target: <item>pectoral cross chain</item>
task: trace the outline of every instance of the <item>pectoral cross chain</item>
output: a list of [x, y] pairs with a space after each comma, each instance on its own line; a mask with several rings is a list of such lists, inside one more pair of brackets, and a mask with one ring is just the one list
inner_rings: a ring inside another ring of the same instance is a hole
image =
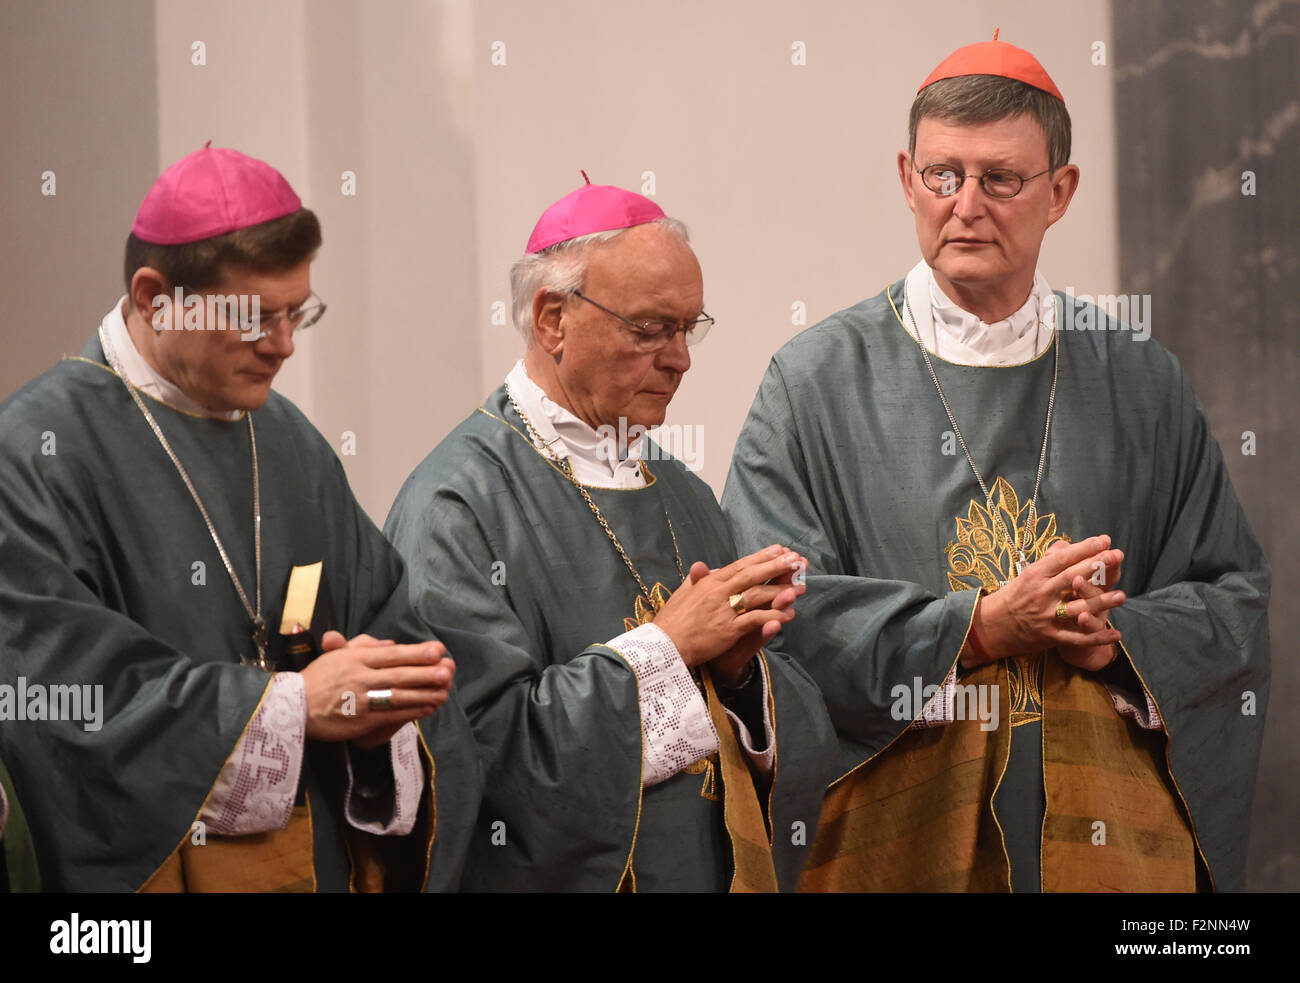
[[265, 672], [273, 672], [275, 668], [268, 658], [268, 635], [267, 626], [264, 619], [260, 615], [254, 617], [249, 623], [250, 636], [256, 651], [256, 657], [243, 659], [244, 664], [253, 666]]

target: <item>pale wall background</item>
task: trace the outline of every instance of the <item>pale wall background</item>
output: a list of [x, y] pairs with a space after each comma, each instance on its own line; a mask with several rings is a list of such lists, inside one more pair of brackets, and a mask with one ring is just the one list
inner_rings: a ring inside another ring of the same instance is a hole
[[[798, 330], [791, 305], [803, 303], [808, 324], [877, 292], [918, 260], [912, 224], [894, 174], [911, 97], [932, 66], [953, 49], [1002, 27], [1004, 39], [1036, 51], [1069, 100], [1083, 180], [1073, 208], [1046, 241], [1042, 264], [1051, 283], [1093, 293], [1118, 291], [1111, 70], [1091, 65], [1091, 41], [1109, 42], [1109, 8], [1101, 1], [1071, 4], [1067, 32], [1052, 5], [1029, 2], [953, 2], [923, 32], [897, 4], [761, 0], [667, 3], [483, 0], [235, 0], [21, 1], [4, 5], [3, 246], [5, 311], [37, 310], [35, 318], [6, 319], [0, 395], [8, 394], [67, 351], [78, 351], [122, 289], [120, 251], [136, 207], [159, 171], [210, 139], [272, 162], [321, 218], [326, 238], [312, 280], [331, 308], [276, 382], [339, 448], [345, 430], [356, 435], [356, 455], [343, 458], [358, 497], [378, 523], [414, 464], [502, 380], [522, 349], [512, 325], [493, 323], [494, 302], [508, 307], [508, 272], [544, 207], [581, 184], [580, 167], [596, 182], [650, 189], [666, 210], [689, 224], [705, 275], [707, 308], [718, 320], [670, 410], [669, 425], [701, 427], [700, 473], [720, 493], [736, 436], [770, 355]], [[40, 195], [40, 173], [57, 174], [56, 196]], [[356, 172], [357, 196], [342, 194], [342, 172]], [[192, 64], [195, 41], [205, 44], [206, 65]], [[792, 64], [799, 41], [807, 64]]]
[[[952, 49], [993, 34], [1037, 53], [1067, 98], [1082, 183], [1068, 216], [1048, 234], [1040, 265], [1053, 286], [1094, 294], [1137, 290], [1120, 274], [1114, 67], [1093, 64], [1095, 42], [1114, 48], [1107, 1], [952, 0], [924, 5], [823, 0], [709, 0], [651, 3], [501, 0], [155, 0], [12, 0], [0, 7], [0, 222], [0, 305], [0, 399], [85, 342], [122, 289], [120, 252], [136, 207], [158, 172], [208, 139], [272, 162], [321, 217], [326, 241], [312, 278], [331, 309], [276, 382], [337, 447], [351, 430], [358, 452], [343, 459], [358, 497], [378, 523], [414, 465], [502, 379], [522, 349], [512, 326], [493, 322], [494, 303], [508, 304], [508, 271], [544, 206], [576, 187], [583, 167], [595, 181], [652, 190], [667, 211], [689, 223], [705, 274], [707, 309], [719, 319], [671, 407], [668, 424], [703, 427], [701, 474], [720, 493], [736, 436], [770, 355], [801, 328], [791, 311], [802, 303], [808, 324], [875, 293], [918, 259], [911, 219], [898, 188], [893, 158], [905, 142], [907, 108], [921, 79]], [[1257, 816], [1252, 867], [1269, 887], [1300, 886], [1287, 831], [1294, 828], [1295, 785], [1266, 766], [1260, 778], [1284, 813]], [[1294, 746], [1295, 699], [1275, 689], [1270, 734]], [[39, 194], [45, 170], [57, 172], [57, 195]], [[356, 172], [357, 196], [340, 193], [343, 171]], [[205, 44], [206, 65], [191, 64], [195, 41]], [[1178, 351], [1158, 321], [1155, 335]], [[807, 64], [791, 62], [799, 42]], [[1188, 117], [1187, 129], [1215, 123]]]

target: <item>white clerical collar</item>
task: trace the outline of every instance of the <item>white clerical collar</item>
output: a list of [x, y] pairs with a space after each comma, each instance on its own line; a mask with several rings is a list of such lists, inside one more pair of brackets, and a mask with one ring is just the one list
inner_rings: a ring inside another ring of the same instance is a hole
[[1051, 340], [1056, 323], [1056, 299], [1043, 275], [1036, 270], [1030, 295], [1023, 306], [1008, 318], [989, 324], [961, 308], [946, 295], [938, 285], [931, 268], [923, 260], [909, 272], [906, 282], [907, 299], [917, 329], [904, 317], [904, 327], [932, 352], [947, 361], [971, 366], [999, 366], [1019, 364], [1030, 360], [1045, 351]]
[[163, 403], [189, 414], [223, 420], [239, 420], [244, 411], [214, 412], [199, 404], [174, 384], [155, 371], [136, 347], [127, 327], [122, 311], [127, 299], [125, 294], [105, 316], [101, 323], [101, 336], [110, 365], [115, 365], [125, 374], [127, 381], [142, 392]]
[[559, 457], [569, 457], [576, 476], [581, 483], [601, 487], [637, 488], [646, 484], [640, 465], [643, 440], [630, 441], [624, 460], [620, 460], [617, 436], [600, 432], [554, 401], [529, 377], [521, 358], [505, 379], [508, 389], [537, 432], [539, 450], [545, 443]]

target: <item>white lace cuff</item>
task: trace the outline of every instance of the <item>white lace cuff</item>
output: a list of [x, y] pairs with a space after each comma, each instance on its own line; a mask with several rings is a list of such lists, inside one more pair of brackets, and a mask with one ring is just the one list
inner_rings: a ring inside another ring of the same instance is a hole
[[1133, 720], [1142, 728], [1148, 730], [1162, 729], [1162, 722], [1158, 709], [1148, 693], [1143, 689], [1142, 694], [1146, 707], [1144, 712], [1132, 699], [1132, 695], [1124, 689], [1105, 684], [1116, 710], [1120, 716]]
[[754, 751], [752, 735], [746, 724], [728, 708], [726, 712], [735, 730], [738, 741], [753, 766], [763, 774], [771, 774], [775, 759], [774, 734], [769, 696], [769, 682], [766, 665], [762, 659], [758, 658], [758, 670], [762, 688], [761, 703], [764, 715], [763, 719], [765, 735], [764, 751]]
[[645, 624], [608, 642], [605, 646], [619, 652], [629, 663], [638, 679], [640, 696], [640, 711], [644, 742], [643, 787], [650, 787], [666, 780], [690, 765], [719, 750], [719, 740], [704, 700], [671, 639], [659, 628], [651, 624]]
[[393, 788], [376, 797], [368, 797], [356, 786], [351, 759], [352, 749], [349, 744], [346, 759], [347, 781], [344, 807], [347, 821], [355, 828], [372, 834], [402, 836], [410, 833], [414, 826], [424, 784], [424, 773], [419, 754], [416, 723], [409, 722], [394, 734], [389, 744], [393, 783]]
[[[1153, 730], [1160, 729], [1162, 725], [1160, 714], [1150, 695], [1143, 690], [1145, 710], [1134, 702], [1131, 693], [1109, 684], [1104, 684], [1117, 712], [1122, 717], [1134, 720], [1142, 729]], [[954, 699], [957, 679], [955, 666], [936, 695], [926, 706], [913, 725], [917, 729], [931, 728], [952, 722], [954, 718]]]
[[306, 685], [296, 671], [275, 674], [262, 703], [219, 775], [200, 814], [208, 832], [219, 835], [244, 835], [285, 829], [293, 809], [304, 752], [306, 717]]
[[921, 713], [915, 720], [912, 726], [917, 729], [931, 728], [944, 725], [954, 720], [954, 700], [957, 682], [957, 673], [955, 664], [948, 676], [932, 699], [927, 702]]

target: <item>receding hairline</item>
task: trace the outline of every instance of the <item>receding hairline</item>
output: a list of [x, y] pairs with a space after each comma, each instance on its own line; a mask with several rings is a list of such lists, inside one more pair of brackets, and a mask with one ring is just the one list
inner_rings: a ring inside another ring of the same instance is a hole
[[584, 270], [589, 271], [593, 263], [617, 254], [621, 243], [624, 250], [630, 247], [652, 250], [640, 260], [650, 266], [687, 258], [698, 267], [702, 266], [691, 244], [684, 226], [677, 228], [665, 221], [656, 221], [626, 228], [613, 238], [588, 245], [581, 253]]
[[588, 264], [601, 248], [612, 244], [645, 225], [658, 225], [685, 245], [694, 258], [694, 250], [690, 248], [690, 233], [685, 223], [675, 217], [664, 215], [652, 221], [622, 228], [591, 232], [560, 242], [534, 253], [526, 253], [513, 264], [510, 271], [511, 315], [515, 327], [530, 344], [532, 340], [532, 307], [540, 290], [549, 290], [556, 293], [572, 292], [585, 280]]

